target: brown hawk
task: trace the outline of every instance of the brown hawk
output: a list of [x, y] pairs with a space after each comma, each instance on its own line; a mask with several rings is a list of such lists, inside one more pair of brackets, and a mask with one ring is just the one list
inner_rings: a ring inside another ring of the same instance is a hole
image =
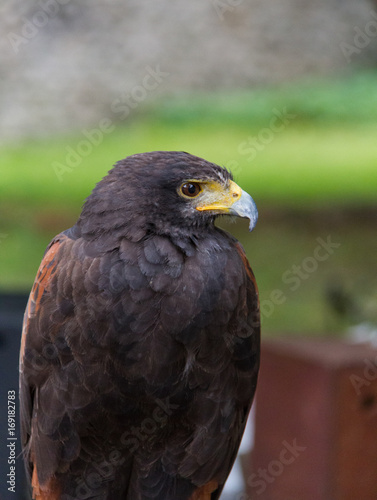
[[250, 218], [250, 230], [257, 221], [257, 211], [252, 198], [233, 181], [230, 171], [184, 152], [154, 152], [131, 156], [119, 162], [97, 185], [86, 201], [77, 223], [54, 238], [47, 248], [32, 289], [25, 314], [20, 360], [21, 427], [25, 461], [31, 477], [34, 498], [38, 500], [77, 499], [100, 500], [211, 500], [218, 499], [236, 456], [256, 387], [259, 362], [259, 310], [257, 286], [243, 249], [234, 238], [213, 224], [218, 215], [231, 215]]

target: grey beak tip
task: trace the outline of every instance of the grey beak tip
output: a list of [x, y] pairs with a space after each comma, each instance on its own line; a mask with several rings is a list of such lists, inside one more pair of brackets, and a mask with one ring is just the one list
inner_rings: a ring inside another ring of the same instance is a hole
[[258, 211], [256, 205], [254, 201], [250, 195], [244, 191], [242, 191], [242, 195], [234, 204], [230, 213], [238, 216], [244, 218], [248, 218], [250, 222], [249, 227], [249, 231], [253, 230], [256, 224], [258, 217]]
[[253, 231], [254, 227], [255, 228], [258, 218], [258, 213], [256, 210], [256, 213], [249, 219], [250, 221], [249, 228], [249, 232]]

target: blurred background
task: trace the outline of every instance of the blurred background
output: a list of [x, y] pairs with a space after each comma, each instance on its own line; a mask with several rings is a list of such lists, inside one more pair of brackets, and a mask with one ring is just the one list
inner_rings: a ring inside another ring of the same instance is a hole
[[[219, 222], [243, 242], [260, 288], [263, 335], [270, 338], [286, 333], [298, 335], [375, 338], [377, 319], [376, 259], [377, 241], [377, 2], [370, 0], [280, 0], [193, 0], [189, 2], [118, 0], [14, 0], [0, 5], [0, 301], [0, 351], [3, 382], [0, 408], [5, 408], [6, 391], [17, 388], [17, 352], [24, 305], [46, 246], [54, 235], [74, 224], [85, 198], [116, 161], [134, 153], [156, 150], [183, 150], [232, 169], [236, 181], [253, 196], [259, 209], [259, 221], [252, 235], [248, 233], [246, 220], [231, 226], [225, 220]], [[0, 426], [7, 416], [1, 411]]]

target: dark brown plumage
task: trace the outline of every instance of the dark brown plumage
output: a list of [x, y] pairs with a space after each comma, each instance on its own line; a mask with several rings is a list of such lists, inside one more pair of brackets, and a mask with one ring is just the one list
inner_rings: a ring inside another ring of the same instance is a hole
[[32, 290], [25, 315], [20, 360], [21, 429], [26, 463], [32, 479], [35, 499], [146, 500], [213, 500], [218, 498], [235, 459], [255, 390], [259, 363], [259, 309], [256, 283], [241, 245], [231, 236], [213, 225], [215, 218], [222, 213], [250, 218], [252, 228], [258, 215], [254, 203], [232, 180], [230, 172], [184, 152], [155, 152], [131, 156], [119, 162], [97, 186], [87, 200], [76, 226], [56, 236], [46, 251]]

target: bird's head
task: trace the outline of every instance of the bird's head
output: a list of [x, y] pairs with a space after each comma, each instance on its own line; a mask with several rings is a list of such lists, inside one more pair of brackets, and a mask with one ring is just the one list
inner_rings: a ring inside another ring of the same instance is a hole
[[230, 172], [219, 166], [185, 152], [172, 152], [159, 151], [130, 156], [116, 164], [106, 177], [99, 182], [85, 203], [79, 223], [86, 234], [99, 235], [100, 231], [124, 230], [126, 236], [136, 241], [149, 233], [185, 235], [199, 232], [211, 225], [217, 216], [226, 215], [244, 217], [250, 220], [249, 230], [254, 229], [258, 216], [257, 209], [253, 199], [234, 182]]

